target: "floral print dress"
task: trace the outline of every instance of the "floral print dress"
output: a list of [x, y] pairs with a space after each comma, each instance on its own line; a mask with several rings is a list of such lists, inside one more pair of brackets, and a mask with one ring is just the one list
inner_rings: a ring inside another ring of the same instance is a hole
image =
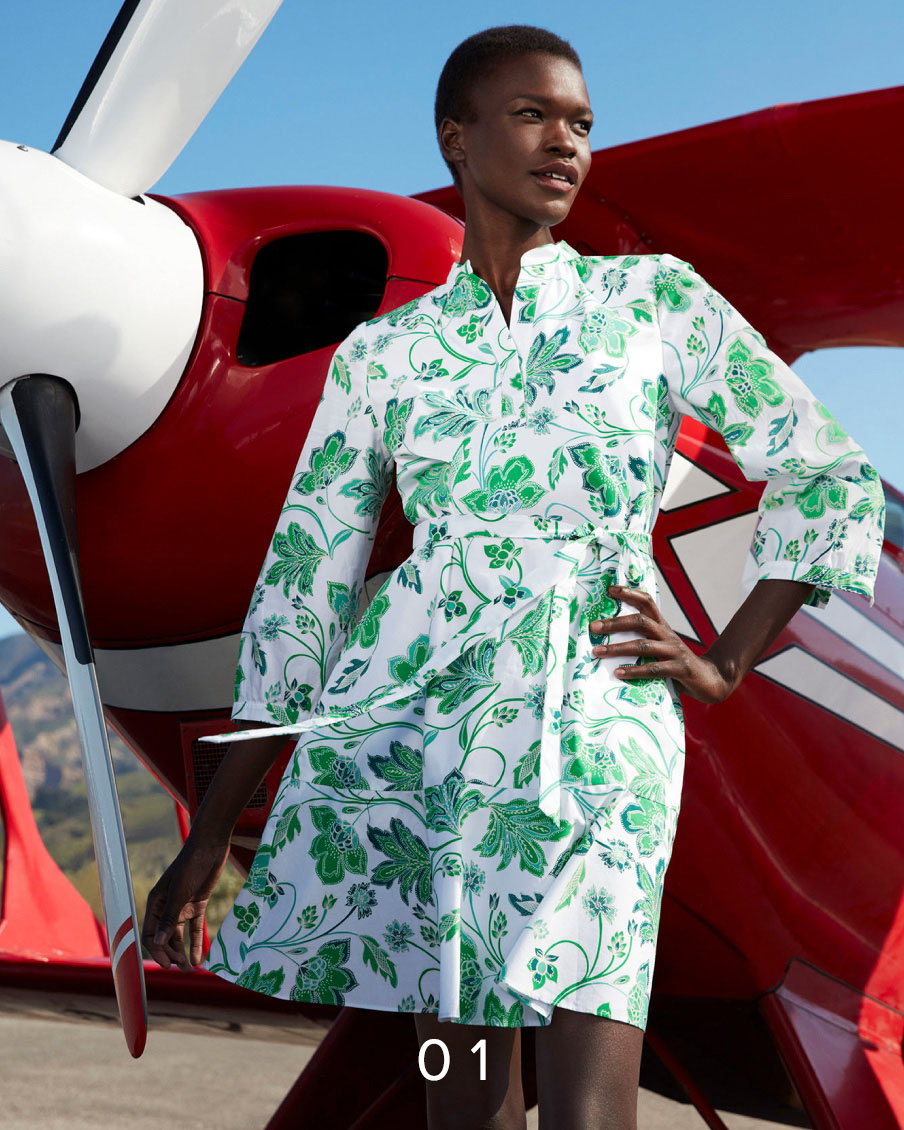
[[[872, 599], [885, 522], [881, 480], [859, 446], [738, 312], [687, 263], [669, 254], [584, 257], [561, 241], [524, 254], [509, 323], [471, 263], [454, 264], [444, 285], [388, 314], [358, 326], [338, 348], [247, 611], [236, 674], [233, 718], [259, 720], [267, 732], [299, 735], [246, 883], [212, 946], [205, 967], [252, 990], [302, 1001], [438, 1015], [442, 1021], [515, 1027], [547, 1025], [557, 1006], [646, 1026], [664, 881], [679, 813], [684, 765], [683, 707], [671, 679], [620, 680], [613, 672], [632, 658], [594, 658], [590, 621], [635, 613], [608, 591], [611, 584], [640, 587], [659, 601], [650, 540], [683, 413], [718, 429], [748, 480], [766, 480], [752, 547], [759, 576], [815, 583], [807, 603], [821, 609], [837, 588]], [[414, 549], [357, 616], [365, 570], [393, 472], [414, 534]]]

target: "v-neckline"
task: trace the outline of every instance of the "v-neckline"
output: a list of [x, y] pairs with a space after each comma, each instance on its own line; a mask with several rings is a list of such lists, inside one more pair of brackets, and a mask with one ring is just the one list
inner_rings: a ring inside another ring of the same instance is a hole
[[514, 336], [512, 329], [518, 290], [521, 286], [526, 269], [532, 266], [557, 262], [564, 257], [571, 258], [577, 253], [563, 240], [558, 240], [529, 249], [521, 256], [519, 273], [513, 294], [509, 320], [507, 321], [498, 298], [488, 283], [473, 270], [470, 259], [455, 263], [446, 282], [453, 284], [464, 275], [470, 274], [479, 279], [490, 295], [490, 301], [494, 306], [494, 314], [498, 313], [504, 327], [514, 343]]
[[[490, 315], [485, 332], [493, 337], [510, 356], [506, 365], [515, 364], [521, 376], [520, 388], [511, 386], [511, 376], [507, 375], [494, 387], [494, 396], [502, 397], [507, 395], [512, 402], [513, 414], [505, 418], [510, 426], [523, 424], [528, 414], [524, 394], [524, 370], [528, 357], [519, 346], [519, 336], [514, 328], [517, 323], [527, 333], [531, 328], [532, 318], [523, 323], [519, 316], [525, 303], [518, 300], [518, 291], [533, 280], [539, 286], [549, 279], [542, 274], [525, 276], [528, 269], [541, 264], [553, 264], [565, 259], [574, 259], [578, 254], [563, 240], [528, 249], [522, 256], [519, 273], [513, 294], [510, 320], [506, 321], [499, 299], [486, 281], [473, 270], [469, 259], [454, 264], [446, 280], [450, 291], [469, 276], [477, 279], [487, 295]], [[486, 307], [482, 301], [479, 306], [485, 311]], [[525, 341], [521, 345], [529, 344]]]

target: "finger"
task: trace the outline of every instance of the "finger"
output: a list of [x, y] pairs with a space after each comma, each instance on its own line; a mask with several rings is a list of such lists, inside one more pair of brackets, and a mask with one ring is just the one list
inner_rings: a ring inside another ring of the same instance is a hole
[[190, 942], [190, 962], [192, 966], [197, 966], [201, 964], [204, 946], [204, 913], [190, 920], [189, 924]]
[[626, 601], [630, 604], [637, 605], [652, 619], [658, 619], [660, 615], [659, 610], [651, 594], [646, 590], [619, 585], [610, 585], [607, 592], [620, 601]]
[[152, 942], [147, 946], [151, 957], [162, 969], [167, 970], [171, 968], [173, 961], [161, 944], [156, 944]]
[[672, 661], [658, 661], [650, 663], [644, 663], [616, 668], [614, 672], [615, 676], [626, 681], [641, 681], [648, 678], [661, 678], [674, 677], [677, 673], [677, 664]]
[[171, 945], [168, 936], [167, 941], [162, 943], [152, 941], [148, 948], [151, 956], [162, 969], [169, 970], [176, 961], [177, 956]]
[[173, 935], [168, 935], [165, 943], [155, 945], [155, 958], [163, 968], [168, 969], [174, 967], [183, 968], [186, 963], [184, 948], [178, 930], [174, 930]]
[[592, 649], [593, 656], [610, 658], [623, 656], [632, 656], [653, 657], [661, 659], [672, 659], [677, 658], [674, 641], [645, 638], [607, 644], [595, 645]]
[[[178, 956], [175, 945], [181, 943], [181, 930], [178, 920], [178, 912], [173, 908], [171, 896], [165, 902], [159, 913], [148, 947], [152, 957], [165, 969], [169, 969]], [[176, 935], [176, 944], [172, 940]]]
[[184, 972], [188, 971], [190, 967], [188, 958], [185, 951], [184, 934], [184, 923], [179, 923], [170, 940], [168, 951], [177, 967]]
[[164, 968], [169, 968], [171, 961], [165, 954], [164, 946], [168, 937], [167, 932], [161, 928], [161, 917], [166, 900], [164, 892], [152, 892], [148, 900], [141, 935], [141, 940], [151, 957]]
[[146, 946], [150, 946], [158, 923], [160, 906], [159, 905], [160, 900], [159, 895], [153, 888], [147, 899], [141, 934], [141, 940]]
[[631, 630], [661, 638], [665, 635], [665, 629], [669, 628], [660, 617], [651, 617], [644, 611], [625, 616], [614, 617], [592, 622], [589, 626], [592, 632], [599, 635]]

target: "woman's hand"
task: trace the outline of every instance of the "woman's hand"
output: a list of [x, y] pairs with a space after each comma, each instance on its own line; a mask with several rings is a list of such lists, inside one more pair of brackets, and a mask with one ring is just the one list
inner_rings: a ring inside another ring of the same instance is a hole
[[636, 606], [638, 611], [636, 615], [614, 617], [592, 622], [589, 629], [596, 635], [632, 630], [643, 633], [645, 638], [594, 646], [592, 655], [600, 657], [640, 656], [654, 661], [617, 668], [614, 674], [626, 681], [635, 681], [647, 678], [673, 678], [678, 690], [706, 703], [722, 702], [735, 689], [736, 683], [727, 676], [712, 659], [696, 654], [667, 623], [650, 594], [643, 590], [611, 585], [608, 591], [617, 599]]
[[[206, 909], [211, 894], [226, 864], [230, 847], [229, 842], [197, 843], [189, 836], [180, 852], [148, 894], [141, 939], [153, 959], [166, 970], [173, 964], [184, 971], [201, 964], [203, 953], [203, 938]], [[186, 957], [184, 941], [185, 923], [189, 926], [190, 958]]]

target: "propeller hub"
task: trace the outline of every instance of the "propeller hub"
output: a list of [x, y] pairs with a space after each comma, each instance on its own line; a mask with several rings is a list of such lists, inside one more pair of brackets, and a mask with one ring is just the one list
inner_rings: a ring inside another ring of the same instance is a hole
[[192, 231], [172, 210], [151, 199], [131, 200], [105, 189], [43, 151], [0, 141], [0, 276], [7, 281], [0, 293], [0, 386], [28, 373], [54, 373], [65, 379], [75, 388], [82, 417], [76, 439], [76, 470], [82, 472], [101, 464], [133, 442], [153, 424], [169, 400], [185, 368], [200, 322], [204, 291], [202, 254]]

